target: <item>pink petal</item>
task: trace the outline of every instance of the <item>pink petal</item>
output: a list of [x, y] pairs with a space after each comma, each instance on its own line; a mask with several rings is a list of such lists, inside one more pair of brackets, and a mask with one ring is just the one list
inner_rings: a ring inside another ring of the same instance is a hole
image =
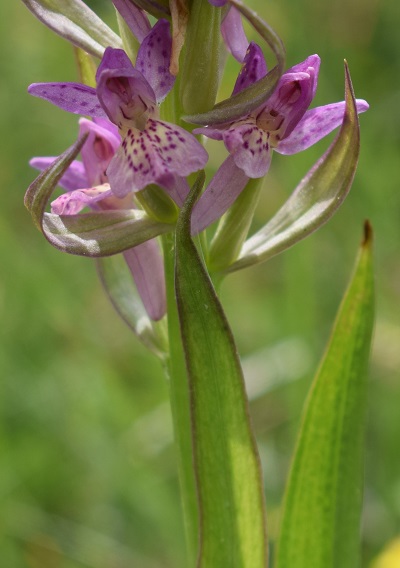
[[106, 115], [98, 100], [95, 89], [91, 87], [77, 83], [34, 83], [29, 86], [28, 91], [30, 94], [46, 100], [68, 112], [93, 117], [105, 117]]
[[147, 312], [150, 318], [156, 321], [161, 319], [166, 312], [166, 299], [165, 282], [163, 261], [156, 238], [146, 242], [128, 250], [123, 253], [125, 259], [130, 269], [140, 296]]
[[[288, 155], [296, 153], [306, 149], [314, 144], [327, 135], [342, 123], [345, 106], [345, 101], [314, 108], [307, 111], [302, 119], [288, 137], [281, 141], [275, 149], [279, 153]], [[363, 100], [357, 99], [356, 103], [358, 113], [365, 112], [369, 107], [368, 103]]]
[[250, 178], [258, 178], [264, 176], [267, 172], [269, 168], [271, 160], [271, 154], [269, 142], [269, 136], [267, 132], [259, 128], [251, 117], [249, 117], [235, 123], [227, 130], [223, 134], [226, 147], [232, 155], [236, 165]]
[[239, 74], [233, 90], [233, 95], [241, 91], [263, 77], [267, 74], [267, 67], [263, 53], [260, 47], [252, 41], [248, 47], [244, 61], [244, 64]]
[[[83, 164], [79, 160], [74, 160], [58, 182], [58, 185], [67, 191], [71, 191], [88, 186], [89, 184]], [[48, 167], [58, 158], [55, 157], [36, 157], [31, 159], [29, 163], [32, 167], [41, 171], [45, 170]]]
[[112, 0], [115, 7], [127, 24], [134, 36], [141, 42], [151, 30], [151, 25], [147, 16], [146, 13], [129, 0]]
[[93, 206], [93, 204], [113, 195], [108, 184], [104, 184], [104, 185], [96, 187], [84, 189], [80, 189], [63, 194], [51, 203], [51, 209], [53, 214], [60, 215], [73, 215], [79, 213], [84, 208], [88, 206]]
[[[280, 124], [276, 134], [278, 139], [282, 139], [290, 134], [301, 119], [308, 108], [313, 98], [314, 82], [314, 72], [313, 68], [309, 68], [307, 72], [301, 71], [293, 73], [286, 73], [282, 76], [274, 93], [262, 111], [257, 118], [261, 127], [263, 122], [270, 123], [271, 117], [278, 117], [272, 119], [272, 123], [279, 118]], [[267, 130], [275, 130], [268, 127]]]
[[182, 207], [190, 191], [190, 187], [188, 183], [184, 177], [174, 176], [174, 183], [169, 186], [168, 191], [170, 196], [175, 202], [179, 207]]
[[249, 43], [244, 31], [240, 12], [235, 7], [231, 7], [224, 18], [221, 24], [221, 33], [227, 48], [230, 53], [241, 63], [244, 61]]
[[314, 98], [316, 91], [318, 82], [318, 78], [320, 66], [321, 61], [319, 56], [316, 54], [314, 54], [305, 59], [304, 61], [288, 69], [285, 73], [291, 73], [308, 72], [308, 68], [312, 68], [314, 72], [314, 82], [312, 92], [312, 98]]
[[151, 86], [155, 94], [157, 102], [160, 103], [172, 88], [176, 79], [169, 71], [171, 57], [172, 41], [170, 31], [170, 25], [168, 21], [161, 19], [155, 25], [151, 31], [144, 40], [139, 49], [136, 61], [136, 69], [142, 73]]
[[80, 127], [80, 136], [88, 132], [88, 137], [81, 151], [82, 158], [85, 168], [88, 181], [90, 186], [96, 186], [107, 182], [107, 180], [105, 172], [111, 160], [121, 143], [121, 139], [119, 134], [94, 122], [86, 119], [80, 119], [79, 123]]
[[211, 139], [218, 140], [223, 140], [223, 128], [227, 128], [225, 127], [230, 125], [229, 124], [227, 125], [223, 125], [222, 124], [221, 129], [209, 127], [205, 127], [195, 128], [193, 131], [194, 134], [201, 134]]
[[234, 202], [246, 185], [249, 179], [242, 170], [237, 167], [232, 156], [229, 156], [222, 164], [210, 182], [194, 208], [191, 221], [191, 226], [192, 234], [197, 234], [223, 215]]

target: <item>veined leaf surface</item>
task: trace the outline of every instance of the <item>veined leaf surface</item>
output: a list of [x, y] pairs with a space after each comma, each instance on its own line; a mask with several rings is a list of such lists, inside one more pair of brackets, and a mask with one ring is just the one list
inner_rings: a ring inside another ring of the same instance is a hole
[[197, 483], [200, 517], [199, 567], [264, 568], [267, 564], [267, 544], [264, 502], [260, 464], [248, 412], [248, 405], [239, 358], [229, 326], [209, 278], [190, 236], [190, 213], [201, 185], [198, 181], [183, 209], [177, 226], [176, 239], [176, 295], [190, 388], [194, 453], [194, 464]]
[[276, 568], [356, 568], [359, 564], [360, 540], [360, 522], [363, 488], [364, 430], [367, 384], [367, 368], [373, 324], [374, 301], [371, 250], [371, 229], [366, 223], [365, 236], [356, 265], [355, 271], [341, 305], [328, 347], [309, 394], [286, 492], [280, 537], [278, 545]]

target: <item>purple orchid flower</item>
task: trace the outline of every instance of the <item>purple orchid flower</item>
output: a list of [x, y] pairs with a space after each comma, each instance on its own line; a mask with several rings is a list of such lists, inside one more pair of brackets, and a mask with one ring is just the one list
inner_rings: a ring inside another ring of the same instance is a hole
[[[92, 121], [83, 118], [79, 120], [81, 137], [85, 133], [89, 135], [81, 151], [82, 161], [74, 160], [60, 180], [59, 185], [67, 191], [52, 202], [52, 213], [59, 215], [73, 215], [78, 213], [87, 206], [95, 210], [102, 210], [134, 208], [133, 198], [132, 194], [126, 196], [122, 199], [117, 198], [111, 191], [106, 172], [108, 167], [121, 143], [121, 139], [117, 127], [106, 119], [97, 118]], [[166, 311], [166, 297], [163, 262], [157, 239], [152, 239], [124, 252], [123, 255], [130, 270], [143, 303], [150, 318], [156, 321], [162, 318]], [[54, 161], [55, 157], [39, 157], [31, 159], [30, 166], [43, 171]]]
[[171, 54], [171, 40], [169, 24], [166, 20], [159, 20], [140, 45], [135, 68], [125, 52], [119, 49], [107, 48], [97, 71], [96, 78], [97, 85], [96, 89], [76, 83], [41, 83], [31, 85], [28, 90], [31, 94], [45, 99], [67, 111], [96, 118], [109, 118], [118, 128], [122, 141], [107, 169], [108, 181], [115, 196], [122, 198], [132, 191], [138, 191], [152, 183], [156, 183], [168, 191], [174, 200], [178, 191], [176, 187], [182, 185], [180, 179], [202, 168], [208, 160], [208, 154], [196, 138], [181, 127], [159, 120], [158, 105], [165, 97], [173, 86], [175, 78], [168, 72]]
[[[195, 129], [194, 132], [218, 140], [223, 140], [235, 164], [250, 178], [263, 177], [268, 171], [273, 150], [283, 154], [293, 154], [306, 149], [317, 142], [339, 126], [343, 118], [345, 102], [340, 102], [307, 110], [316, 92], [320, 58], [316, 55], [312, 55], [283, 74], [272, 97], [262, 106], [232, 123]], [[249, 47], [243, 67], [236, 82], [233, 92], [235, 94], [266, 75], [267, 69], [262, 52], [258, 45], [252, 42]], [[366, 101], [357, 99], [357, 108], [359, 113], [366, 111], [370, 107]]]

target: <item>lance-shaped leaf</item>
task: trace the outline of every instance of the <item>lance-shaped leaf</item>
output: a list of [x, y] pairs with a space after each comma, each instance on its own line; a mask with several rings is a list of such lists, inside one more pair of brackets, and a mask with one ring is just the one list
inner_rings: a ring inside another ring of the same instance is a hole
[[201, 125], [214, 125], [232, 122], [244, 116], [257, 108], [267, 101], [272, 94], [283, 72], [285, 64], [285, 49], [282, 42], [273, 29], [254, 12], [248, 8], [239, 0], [229, 0], [230, 4], [238, 9], [256, 30], [272, 49], [276, 57], [278, 64], [264, 77], [231, 97], [216, 104], [213, 109], [207, 112], [185, 116], [184, 119], [189, 122]]
[[306, 406], [286, 493], [277, 557], [276, 568], [354, 568], [359, 566], [360, 540], [360, 523], [363, 481], [364, 430], [367, 382], [367, 367], [373, 323], [373, 280], [371, 246], [371, 230], [367, 222], [364, 239], [353, 276], [340, 308], [328, 347], [310, 392]]
[[101, 58], [107, 45], [117, 48], [122, 48], [122, 41], [83, 1], [79, 0], [39, 0], [23, 0], [28, 9], [41, 21], [52, 30], [78, 47], [97, 57]]
[[128, 249], [170, 230], [172, 226], [158, 222], [150, 218], [145, 212], [138, 210], [119, 210], [105, 211], [75, 215], [58, 215], [46, 213], [45, 210], [50, 197], [63, 174], [78, 154], [87, 137], [83, 136], [60, 156], [45, 170], [38, 177], [30, 186], [25, 196], [25, 205], [30, 212], [36, 225], [51, 244], [62, 251], [77, 255], [97, 257], [111, 255]]
[[200, 537], [198, 566], [202, 568], [217, 567], [264, 568], [267, 564], [267, 544], [264, 502], [260, 464], [250, 422], [242, 372], [235, 343], [223, 310], [190, 236], [190, 219], [191, 211], [202, 184], [200, 179], [195, 185], [183, 209], [177, 225], [176, 238], [176, 295], [190, 388], [192, 417], [194, 456], [200, 515]]
[[264, 261], [277, 254], [287, 249], [316, 230], [329, 220], [344, 200], [350, 190], [355, 173], [359, 155], [360, 141], [359, 126], [356, 103], [348, 68], [345, 62], [345, 91], [346, 105], [342, 125], [337, 137], [331, 146], [300, 183], [287, 201], [270, 221], [244, 244], [238, 260], [229, 267], [227, 271], [234, 271]]
[[133, 280], [131, 272], [122, 255], [113, 255], [113, 256], [97, 259], [98, 272], [102, 283], [115, 309], [143, 344], [156, 355], [164, 360], [168, 351], [167, 341], [162, 322], [155, 322], [150, 319], [141, 300]]

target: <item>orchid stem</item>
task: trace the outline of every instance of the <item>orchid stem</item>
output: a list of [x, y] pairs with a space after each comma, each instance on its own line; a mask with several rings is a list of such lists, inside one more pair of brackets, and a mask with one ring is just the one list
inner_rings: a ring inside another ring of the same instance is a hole
[[186, 538], [189, 561], [188, 566], [195, 566], [195, 560], [197, 555], [198, 539], [198, 512], [196, 486], [193, 464], [193, 448], [189, 390], [185, 359], [181, 339], [179, 321], [175, 296], [174, 275], [175, 253], [175, 236], [173, 232], [162, 236], [164, 256], [167, 296], [168, 314], [169, 354], [167, 365], [167, 370], [169, 381], [171, 408], [173, 421], [174, 435], [177, 457]]

